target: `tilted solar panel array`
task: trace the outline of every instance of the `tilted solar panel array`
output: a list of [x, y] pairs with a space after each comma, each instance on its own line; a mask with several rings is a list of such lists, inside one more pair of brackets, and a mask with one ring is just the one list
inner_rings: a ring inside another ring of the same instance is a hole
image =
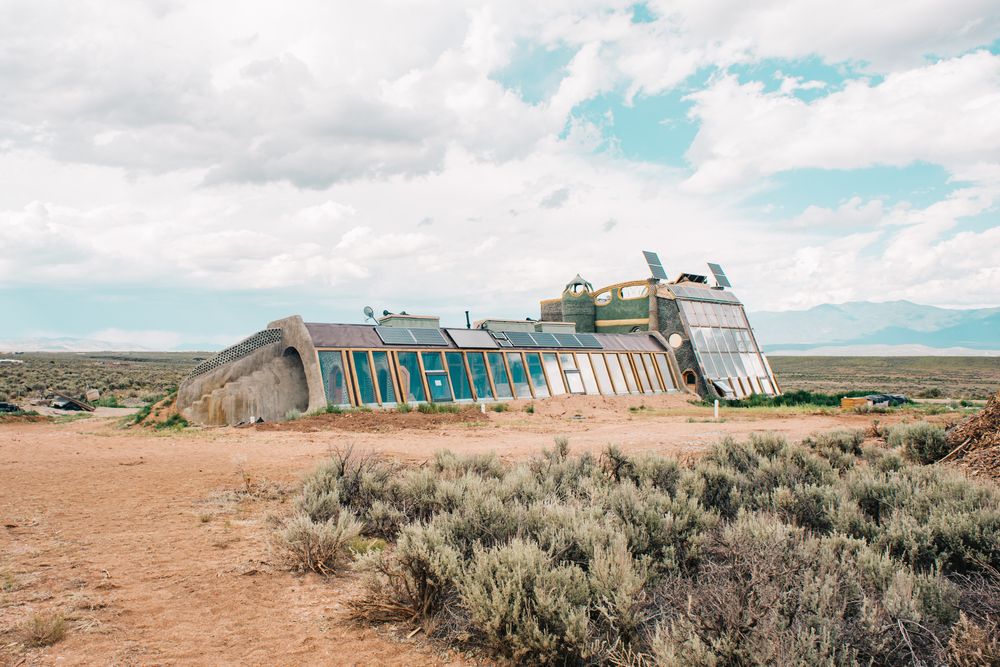
[[731, 292], [725, 290], [717, 289], [693, 287], [682, 285], [673, 284], [668, 287], [677, 297], [694, 300], [718, 302], [729, 303], [740, 303], [739, 299]]
[[379, 326], [374, 328], [382, 342], [388, 345], [409, 345], [446, 346], [449, 344], [439, 329], [417, 329], [390, 327]]
[[597, 349], [603, 349], [603, 346], [593, 334], [577, 334], [538, 332], [533, 333], [525, 332], [505, 332], [508, 339], [513, 345], [519, 347]]

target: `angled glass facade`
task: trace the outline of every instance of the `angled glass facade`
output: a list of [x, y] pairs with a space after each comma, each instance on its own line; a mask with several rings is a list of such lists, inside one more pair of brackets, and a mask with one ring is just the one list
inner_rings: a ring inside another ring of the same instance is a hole
[[742, 306], [734, 303], [718, 303], [679, 299], [678, 303], [690, 328], [692, 344], [706, 380], [712, 383], [718, 392], [728, 398], [742, 398], [755, 393], [776, 394], [775, 385], [770, 369], [758, 347], [751, 331]]

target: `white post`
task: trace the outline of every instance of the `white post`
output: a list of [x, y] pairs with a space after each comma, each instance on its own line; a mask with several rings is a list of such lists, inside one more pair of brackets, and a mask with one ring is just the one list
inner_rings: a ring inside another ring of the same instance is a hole
[[715, 398], [714, 405], [714, 419], [717, 420], [719, 419], [719, 400]]
[[483, 404], [480, 404], [482, 414], [486, 414], [487, 410], [486, 406], [483, 402]]

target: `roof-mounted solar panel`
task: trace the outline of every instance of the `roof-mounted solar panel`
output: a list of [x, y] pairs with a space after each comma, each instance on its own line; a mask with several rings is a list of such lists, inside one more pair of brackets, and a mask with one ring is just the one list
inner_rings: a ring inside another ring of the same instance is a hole
[[412, 335], [408, 329], [404, 328], [384, 327], [379, 326], [374, 328], [384, 344], [391, 345], [411, 345], [415, 343]]
[[504, 339], [502, 340], [497, 340], [497, 342], [500, 347], [504, 347], [508, 348], [513, 346], [513, 344], [508, 340]]
[[649, 267], [652, 277], [656, 279], [667, 280], [668, 278], [662, 263], [658, 256], [655, 252], [647, 251], [643, 251], [643, 254]]
[[575, 335], [583, 348], [603, 349], [603, 346], [597, 338], [597, 337], [589, 333], [579, 333]]
[[538, 332], [531, 334], [538, 346], [543, 347], [558, 347], [559, 344], [555, 335], [547, 332]]
[[560, 347], [578, 348], [583, 347], [575, 334], [558, 333], [552, 334]]
[[389, 345], [413, 345], [444, 346], [449, 345], [439, 329], [416, 329], [378, 326], [374, 329], [384, 344]]
[[727, 288], [733, 287], [732, 286], [720, 264], [709, 262], [707, 264], [717, 283], [720, 287]]
[[512, 332], [506, 332], [508, 339], [513, 345], [520, 347], [538, 347], [531, 333], [511, 331]]
[[446, 340], [439, 329], [409, 329], [414, 338], [415, 343], [419, 345], [439, 345], [443, 346], [448, 344]]
[[459, 348], [465, 348], [494, 349], [497, 347], [497, 341], [486, 331], [478, 329], [446, 329], [449, 336]]

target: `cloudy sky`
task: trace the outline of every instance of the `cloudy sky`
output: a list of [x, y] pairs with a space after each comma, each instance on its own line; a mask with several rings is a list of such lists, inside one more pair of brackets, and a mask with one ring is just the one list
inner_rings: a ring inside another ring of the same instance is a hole
[[641, 3], [590, 1], [418, 2], [90, 1], [6, 0], [0, 4], [0, 337], [80, 335], [166, 347], [183, 342], [228, 342], [292, 312], [317, 321], [360, 321], [363, 306], [437, 314], [458, 325], [466, 308], [476, 316], [537, 316], [537, 299], [554, 296], [578, 271], [597, 285], [646, 276], [641, 249], [658, 250], [669, 272], [704, 272], [704, 261], [721, 262], [751, 310], [799, 309], [826, 302], [903, 299], [946, 307], [1000, 306], [1000, 5], [994, 0], [680, 0]]

